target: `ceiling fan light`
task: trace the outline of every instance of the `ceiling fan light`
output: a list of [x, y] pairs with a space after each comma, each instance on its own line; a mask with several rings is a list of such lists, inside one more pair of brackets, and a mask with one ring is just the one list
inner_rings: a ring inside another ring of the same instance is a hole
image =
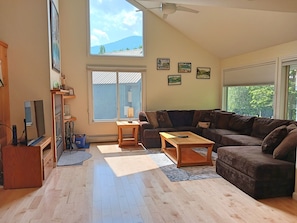
[[176, 5], [171, 3], [162, 3], [161, 8], [161, 9], [164, 14], [171, 14], [175, 12], [176, 12]]

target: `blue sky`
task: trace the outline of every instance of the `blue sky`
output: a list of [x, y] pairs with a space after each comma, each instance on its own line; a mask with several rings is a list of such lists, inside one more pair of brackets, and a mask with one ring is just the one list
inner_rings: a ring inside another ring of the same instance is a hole
[[136, 8], [128, 2], [124, 0], [90, 0], [90, 25], [91, 37], [90, 35], [91, 46], [101, 45], [116, 41], [127, 37], [136, 35], [141, 36], [143, 35], [142, 30], [142, 12], [136, 12], [137, 8]]

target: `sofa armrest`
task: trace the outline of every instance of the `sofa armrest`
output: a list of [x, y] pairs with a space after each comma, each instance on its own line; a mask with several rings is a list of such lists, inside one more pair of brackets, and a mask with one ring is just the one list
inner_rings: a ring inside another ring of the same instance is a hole
[[153, 129], [154, 128], [153, 125], [146, 121], [139, 121], [140, 128], [143, 130], [146, 129]]
[[139, 121], [139, 137], [142, 143], [143, 137], [143, 133], [145, 129], [153, 129], [153, 124], [152, 126], [149, 122], [145, 121], [140, 121], [139, 119], [138, 123]]

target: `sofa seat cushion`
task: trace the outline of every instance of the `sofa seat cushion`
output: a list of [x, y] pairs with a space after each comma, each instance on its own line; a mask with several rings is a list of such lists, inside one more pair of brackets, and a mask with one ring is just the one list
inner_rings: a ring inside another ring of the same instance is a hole
[[235, 169], [249, 176], [254, 179], [262, 181], [269, 180], [276, 180], [280, 179], [287, 180], [294, 179], [294, 164], [286, 161], [281, 160], [273, 159], [272, 154], [266, 154], [262, 152], [261, 146], [230, 146], [226, 147], [220, 147], [217, 152], [218, 156], [218, 159]]
[[211, 140], [219, 143], [220, 141], [221, 143], [222, 136], [225, 135], [234, 135], [239, 134], [235, 131], [234, 131], [226, 129], [215, 129], [210, 128], [206, 129], [203, 129], [203, 134], [202, 132], [203, 137], [204, 137]]
[[255, 137], [246, 135], [242, 135], [236, 134], [238, 135], [223, 135], [221, 140], [221, 144], [225, 145], [226, 146], [233, 146], [240, 145], [245, 146], [243, 145], [252, 146], [260, 146], [262, 143], [262, 139]]

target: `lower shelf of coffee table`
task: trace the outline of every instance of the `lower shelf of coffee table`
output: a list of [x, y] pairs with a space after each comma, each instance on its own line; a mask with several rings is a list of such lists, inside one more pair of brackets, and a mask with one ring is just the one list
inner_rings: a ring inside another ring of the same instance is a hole
[[[207, 161], [207, 157], [200, 154], [194, 151], [193, 152], [193, 148], [185, 148], [181, 149], [181, 161], [182, 162], [178, 163], [177, 154], [177, 149], [173, 147], [168, 147], [170, 148], [164, 148], [163, 151], [176, 165], [177, 163], [177, 167], [184, 166], [206, 165], [213, 165], [212, 162]], [[207, 150], [207, 148], [204, 149]]]

